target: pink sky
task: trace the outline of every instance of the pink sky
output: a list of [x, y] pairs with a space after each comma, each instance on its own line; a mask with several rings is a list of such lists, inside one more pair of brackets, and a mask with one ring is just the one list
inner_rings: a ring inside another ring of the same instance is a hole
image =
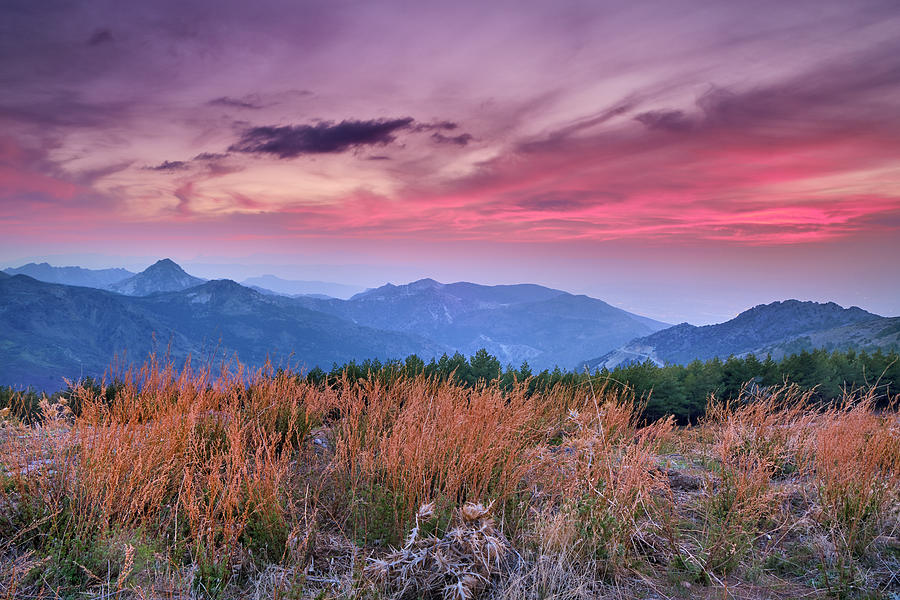
[[593, 295], [631, 310], [668, 321], [715, 322], [757, 303], [793, 297], [855, 304], [882, 314], [900, 315], [900, 9], [895, 2], [637, 2], [360, 3], [348, 2], [156, 2], [137, 5], [91, 0], [79, 4], [8, 1], [0, 15], [0, 267], [43, 258], [54, 264], [140, 267], [168, 255], [206, 277], [272, 273], [300, 279], [323, 279], [370, 286], [424, 277], [492, 283], [535, 282]]

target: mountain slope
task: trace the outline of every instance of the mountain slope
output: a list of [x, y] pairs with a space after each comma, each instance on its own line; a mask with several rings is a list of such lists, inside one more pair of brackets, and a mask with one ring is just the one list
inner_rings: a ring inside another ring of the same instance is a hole
[[63, 385], [62, 377], [101, 376], [116, 354], [127, 352], [127, 360], [141, 362], [151, 350], [163, 355], [167, 350], [177, 363], [191, 354], [196, 358], [234, 356], [252, 366], [262, 365], [269, 355], [274, 363], [306, 368], [369, 358], [399, 358], [415, 353], [425, 356], [439, 354], [446, 349], [416, 336], [358, 326], [336, 317], [299, 306], [290, 299], [266, 296], [230, 281], [212, 281], [190, 289], [141, 297], [132, 297], [94, 289], [45, 283], [22, 275], [0, 279], [0, 384], [19, 386], [31, 385], [51, 391]]
[[587, 296], [575, 296], [562, 291], [531, 284], [486, 286], [466, 282], [442, 284], [431, 279], [424, 279], [405, 285], [387, 285], [355, 295], [348, 301], [303, 299], [306, 306], [382, 329], [417, 333], [463, 354], [472, 354], [482, 346], [505, 363], [518, 365], [526, 359], [533, 368], [572, 367], [587, 353], [611, 349], [634, 338], [664, 328], [665, 324], [632, 314]]
[[834, 328], [811, 332], [779, 343], [764, 346], [753, 351], [756, 356], [772, 355], [773, 359], [779, 360], [788, 355], [816, 349], [824, 349], [828, 351], [845, 351], [849, 350], [864, 351], [900, 351], [900, 317], [884, 317]]
[[70, 285], [104, 289], [136, 274], [123, 268], [99, 269], [88, 269], [76, 266], [54, 267], [45, 262], [40, 264], [34, 263], [29, 263], [20, 267], [4, 269], [8, 275], [26, 275], [40, 281]]
[[172, 260], [168, 259], [161, 259], [143, 271], [122, 281], [109, 286], [109, 290], [122, 294], [132, 296], [145, 296], [155, 293], [177, 291], [187, 289], [202, 284], [205, 280], [191, 276]]
[[376, 358], [401, 358], [414, 353], [430, 356], [443, 351], [441, 347], [421, 337], [395, 332], [381, 331], [349, 322], [336, 316], [309, 309], [287, 298], [276, 296], [267, 296], [229, 280], [215, 280], [181, 292], [159, 294], [135, 300], [164, 324], [209, 347], [217, 345], [240, 351], [241, 361], [260, 365], [268, 355], [284, 360], [290, 357], [309, 368], [318, 365], [329, 369], [333, 362], [342, 363], [353, 359]]
[[585, 363], [591, 369], [603, 367], [610, 368], [629, 362], [642, 362], [649, 359], [658, 364], [671, 363], [685, 364], [695, 359], [706, 360], [714, 357], [725, 358], [729, 356], [756, 352], [765, 347], [786, 343], [801, 336], [883, 318], [856, 307], [845, 309], [834, 303], [819, 303], [788, 300], [755, 307], [724, 323], [699, 327], [683, 323], [631, 341], [614, 351]]
[[127, 350], [129, 357], [139, 360], [154, 349], [154, 336], [161, 346], [156, 348], [164, 352], [167, 343], [171, 342], [173, 354], [181, 357], [196, 348], [186, 338], [162, 327], [126, 298], [113, 293], [85, 287], [66, 286], [41, 282], [23, 275], [0, 280], [0, 384], [18, 386], [33, 385], [41, 389], [54, 390], [63, 385], [62, 378], [76, 379], [83, 375], [100, 375], [116, 355]]

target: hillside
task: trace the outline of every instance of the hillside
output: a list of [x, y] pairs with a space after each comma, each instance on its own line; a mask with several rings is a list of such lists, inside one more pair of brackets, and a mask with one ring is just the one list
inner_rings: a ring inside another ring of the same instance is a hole
[[0, 380], [5, 385], [36, 387], [51, 390], [64, 386], [62, 377], [101, 376], [116, 354], [127, 353], [128, 360], [141, 362], [149, 352], [169, 353], [178, 363], [190, 354], [201, 359], [235, 355], [250, 365], [261, 365], [267, 357], [302, 368], [319, 365], [325, 368], [354, 359], [403, 357], [409, 354], [434, 355], [445, 349], [413, 335], [381, 331], [357, 325], [334, 316], [305, 308], [286, 298], [268, 297], [230, 281], [212, 281], [188, 290], [143, 297], [131, 297], [95, 289], [45, 283], [20, 275], [0, 279]]
[[32, 385], [40, 389], [54, 390], [64, 386], [63, 378], [77, 379], [82, 375], [101, 375], [116, 354], [127, 349], [129, 357], [140, 360], [153, 350], [164, 352], [167, 344], [171, 344], [173, 355], [183, 356], [197, 348], [187, 339], [157, 324], [135, 304], [124, 297], [113, 293], [85, 287], [67, 286], [42, 282], [23, 275], [0, 280], [0, 381], [18, 387]]
[[329, 367], [335, 362], [340, 363], [368, 358], [388, 359], [402, 357], [415, 353], [429, 357], [442, 352], [443, 348], [417, 335], [385, 331], [352, 323], [336, 316], [309, 309], [290, 299], [277, 296], [267, 296], [229, 280], [215, 280], [181, 292], [159, 294], [135, 300], [162, 323], [209, 347], [215, 345], [237, 350], [242, 361], [261, 365], [268, 356], [310, 368], [316, 366]]
[[483, 347], [506, 363], [518, 365], [527, 360], [533, 368], [573, 367], [581, 357], [599, 348], [611, 349], [632, 339], [663, 328], [665, 324], [621, 310], [599, 300], [531, 284], [486, 286], [465, 282], [443, 284], [431, 279], [425, 279], [404, 285], [387, 285], [355, 295], [347, 301], [303, 299], [306, 306], [334, 314], [355, 322], [393, 331], [415, 332], [463, 354], [471, 354]]
[[818, 347], [812, 341], [819, 332], [833, 332], [821, 338], [830, 337], [835, 344], [841, 335], [850, 331], [836, 331], [842, 327], [879, 320], [884, 318], [855, 307], [845, 309], [834, 303], [820, 303], [789, 300], [754, 307], [724, 323], [699, 327], [684, 323], [635, 339], [613, 351], [583, 363], [592, 370], [604, 367], [611, 369], [621, 364], [650, 360], [660, 365], [665, 363], [686, 364], [696, 359], [705, 360], [716, 357], [723, 358], [733, 355], [762, 352], [766, 348], [789, 348], [791, 343], [802, 336], [809, 337], [811, 347]]
[[772, 344], [756, 349], [752, 353], [758, 356], [772, 355], [773, 359], [778, 360], [786, 356], [816, 349], [824, 349], [830, 351], [842, 351], [853, 350], [870, 352], [880, 350], [884, 352], [900, 350], [900, 317], [883, 317], [839, 327], [811, 332], [780, 343]]
[[109, 290], [122, 294], [132, 296], [145, 296], [156, 293], [164, 292], [179, 291], [202, 284], [205, 280], [190, 275], [172, 260], [168, 259], [161, 259], [140, 273], [109, 286]]
[[56, 267], [45, 263], [29, 263], [20, 267], [4, 269], [8, 275], [25, 275], [44, 282], [105, 289], [112, 285], [135, 275], [135, 273], [121, 268], [99, 269], [89, 269], [76, 266]]

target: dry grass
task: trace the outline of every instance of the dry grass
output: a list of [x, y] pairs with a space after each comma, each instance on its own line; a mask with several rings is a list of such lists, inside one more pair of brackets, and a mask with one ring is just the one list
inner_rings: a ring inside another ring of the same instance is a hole
[[798, 471], [799, 454], [805, 438], [815, 425], [817, 418], [808, 408], [809, 395], [801, 394], [796, 387], [786, 386], [763, 394], [744, 392], [736, 405], [721, 404], [711, 397], [705, 417], [699, 426], [701, 439], [708, 440], [702, 450], [707, 467], [700, 493], [694, 500], [693, 507], [698, 516], [699, 529], [685, 528], [682, 537], [687, 543], [680, 558], [698, 570], [705, 580], [716, 580], [732, 572], [764, 536], [768, 539], [780, 533], [784, 523], [776, 480]]
[[559, 519], [551, 520], [554, 531], [546, 533], [559, 547], [591, 561], [603, 576], [619, 577], [629, 573], [631, 564], [650, 548], [657, 547], [663, 514], [669, 505], [668, 483], [656, 460], [660, 444], [671, 437], [674, 425], [671, 418], [640, 428], [640, 409], [633, 397], [622, 397], [604, 389], [597, 396], [591, 393], [580, 410], [572, 409], [569, 416], [570, 428], [561, 445], [553, 449], [542, 465], [550, 468], [542, 477], [545, 488], [555, 496], [567, 523], [565, 527], [559, 527]]
[[806, 458], [812, 477], [818, 509], [814, 517], [829, 541], [828, 555], [823, 551], [821, 556], [828, 586], [842, 595], [865, 584], [858, 570], [857, 560], [865, 558], [882, 536], [896, 544], [897, 518], [900, 507], [900, 421], [895, 413], [881, 414], [875, 411], [873, 399], [870, 395], [829, 410], [821, 417], [819, 426], [808, 436]]
[[505, 393], [495, 383], [472, 388], [421, 377], [390, 382], [365, 381], [322, 387], [273, 370], [220, 372], [151, 364], [127, 375], [113, 399], [79, 387], [65, 403], [43, 405], [44, 419], [32, 426], [0, 414], [0, 597], [230, 598], [633, 598], [696, 595], [704, 597], [890, 597], [900, 593], [900, 544], [896, 536], [900, 501], [900, 427], [895, 411], [877, 411], [872, 398], [848, 396], [843, 406], [816, 412], [793, 387], [750, 393], [729, 407], [712, 402], [700, 426], [679, 429], [669, 420], [643, 424], [639, 400], [617, 391], [563, 388], [529, 396], [525, 384]]
[[505, 505], [519, 490], [524, 476], [533, 465], [538, 449], [546, 439], [551, 424], [559, 421], [571, 393], [563, 389], [547, 395], [527, 395], [525, 385], [505, 394], [495, 386], [472, 389], [420, 377], [396, 382], [388, 388], [380, 381], [343, 386], [338, 400], [341, 417], [334, 427], [335, 459], [333, 473], [337, 489], [344, 492], [338, 502], [339, 510], [352, 517], [354, 529], [361, 539], [397, 542], [409, 526], [418, 506], [436, 500], [438, 512], [446, 513], [447, 507], [473, 500]]

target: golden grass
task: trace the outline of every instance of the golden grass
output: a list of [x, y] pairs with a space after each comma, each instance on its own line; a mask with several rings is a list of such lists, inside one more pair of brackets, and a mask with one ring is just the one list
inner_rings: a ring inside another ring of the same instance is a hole
[[[900, 426], [895, 412], [876, 409], [873, 398], [848, 396], [844, 405], [819, 412], [793, 387], [744, 394], [740, 402], [722, 406], [712, 398], [705, 420], [693, 428], [676, 428], [671, 419], [643, 423], [640, 400], [617, 390], [561, 387], [530, 395], [524, 383], [504, 392], [495, 382], [473, 388], [423, 377], [319, 386], [269, 368], [250, 373], [239, 367], [221, 372], [154, 364], [126, 374], [113, 399], [80, 387], [63, 404], [43, 404], [45, 419], [33, 426], [0, 417], [0, 597], [74, 596], [86, 591], [122, 597], [322, 597], [570, 598], [663, 596], [685, 584], [726, 588], [731, 580], [763, 582], [792, 594], [851, 596], [864, 588], [885, 594], [900, 590], [896, 513], [900, 498]], [[673, 474], [699, 481], [685, 488]]]
[[[505, 395], [495, 386], [472, 389], [420, 377], [396, 382], [387, 387], [378, 381], [343, 386], [338, 401], [342, 417], [334, 427], [335, 451], [334, 476], [340, 489], [348, 490], [346, 499], [388, 504], [394, 534], [402, 534], [420, 505], [435, 500], [446, 506], [470, 500], [504, 503], [515, 493], [533, 462], [537, 447], [546, 439], [550, 416], [569, 395], [562, 390], [550, 395], [527, 395], [524, 385]], [[381, 490], [379, 498], [359, 496], [373, 490]], [[363, 520], [386, 517], [382, 514], [364, 514]]]
[[603, 574], [617, 577], [627, 572], [630, 563], [640, 555], [640, 548], [659, 534], [661, 517], [669, 502], [668, 483], [656, 460], [659, 446], [673, 434], [673, 420], [668, 418], [644, 427], [640, 426], [640, 408], [633, 397], [621, 397], [616, 392], [601, 389], [598, 397], [591, 393], [579, 409], [572, 409], [569, 414], [570, 428], [563, 442], [543, 464], [551, 469], [542, 476], [546, 489], [556, 496], [568, 521], [575, 526], [560, 528], [558, 519], [549, 537], [556, 540], [557, 547], [591, 560]]
[[834, 573], [826, 573], [828, 586], [843, 593], [857, 585], [857, 566], [854, 559], [862, 558], [884, 532], [887, 518], [896, 518], [900, 509], [900, 421], [895, 413], [880, 414], [874, 410], [874, 398], [869, 395], [830, 409], [821, 417], [819, 426], [809, 433], [806, 456], [808, 467], [811, 472], [819, 510], [815, 516], [828, 537], [832, 556], [822, 556], [823, 562], [834, 563]]

